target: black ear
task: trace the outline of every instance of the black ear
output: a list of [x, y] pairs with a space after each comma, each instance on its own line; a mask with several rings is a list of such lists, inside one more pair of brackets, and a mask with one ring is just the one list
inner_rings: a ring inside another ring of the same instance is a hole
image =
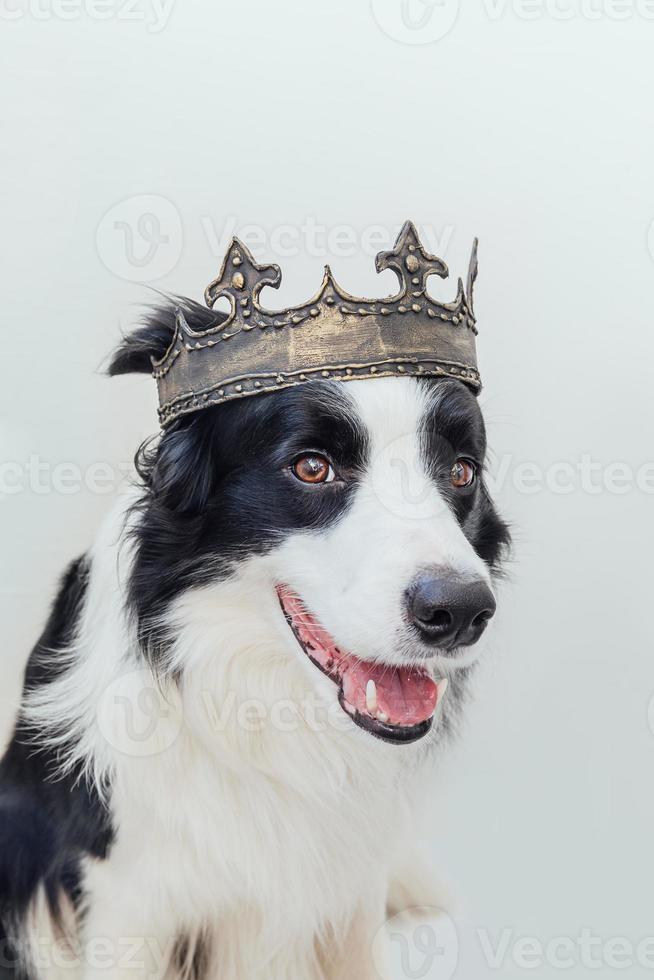
[[149, 309], [143, 318], [142, 323], [134, 332], [126, 336], [111, 358], [107, 371], [110, 376], [132, 373], [152, 373], [152, 358], [158, 360], [162, 358], [173, 340], [176, 312], [181, 310], [189, 326], [196, 331], [202, 331], [218, 325], [226, 319], [225, 313], [214, 311], [192, 300], [181, 297], [166, 297], [163, 302]]
[[191, 516], [199, 514], [204, 510], [212, 492], [214, 480], [214, 459], [212, 448], [215, 430], [214, 411], [209, 408], [195, 417], [180, 420], [160, 441], [150, 467], [148, 483], [153, 502], [167, 510]]

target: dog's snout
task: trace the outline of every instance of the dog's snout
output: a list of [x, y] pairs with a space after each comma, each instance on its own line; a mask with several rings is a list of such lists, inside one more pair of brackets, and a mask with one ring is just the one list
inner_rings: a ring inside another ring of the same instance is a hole
[[413, 582], [405, 594], [408, 617], [423, 641], [446, 650], [475, 643], [481, 635], [496, 609], [495, 599], [488, 585], [482, 580], [464, 581], [446, 572], [421, 573]]

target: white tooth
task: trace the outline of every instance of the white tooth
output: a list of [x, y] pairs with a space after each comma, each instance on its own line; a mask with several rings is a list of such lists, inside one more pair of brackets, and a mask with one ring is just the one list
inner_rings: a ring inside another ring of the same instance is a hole
[[377, 698], [376, 685], [374, 679], [369, 679], [366, 688], [366, 706], [369, 713], [374, 716], [377, 711]]
[[445, 695], [448, 688], [449, 682], [448, 678], [444, 678], [437, 683], [437, 699], [436, 703], [437, 707], [443, 699]]
[[381, 710], [379, 710], [376, 715], [377, 719], [381, 722], [383, 723], [387, 723], [389, 719], [389, 717], [386, 713]]

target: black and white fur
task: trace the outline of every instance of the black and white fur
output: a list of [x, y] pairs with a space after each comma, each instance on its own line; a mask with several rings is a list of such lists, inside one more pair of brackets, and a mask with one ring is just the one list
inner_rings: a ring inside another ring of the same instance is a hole
[[[404, 842], [410, 824], [412, 783], [420, 782], [420, 765], [454, 721], [474, 659], [485, 644], [446, 655], [422, 648], [402, 615], [402, 597], [417, 569], [434, 566], [492, 581], [509, 538], [480, 478], [470, 492], [456, 494], [446, 479], [455, 456], [464, 455], [484, 464], [485, 427], [474, 395], [457, 380], [386, 379], [315, 383], [207, 409], [179, 421], [138, 456], [139, 482], [109, 516], [88, 553], [68, 567], [47, 624], [27, 666], [23, 704], [0, 773], [0, 913], [6, 975], [24, 978], [218, 977], [222, 980], [375, 978], [369, 946], [395, 890], [419, 901]], [[281, 613], [274, 585], [289, 582], [338, 642], [364, 659], [422, 662], [451, 685], [430, 735], [413, 745], [388, 745], [356, 727], [338, 706], [334, 684], [305, 659]], [[150, 371], [150, 355], [160, 356], [172, 336], [174, 306], [158, 309], [115, 355], [110, 372]], [[289, 476], [288, 461], [305, 448], [327, 452], [345, 476], [338, 486], [308, 487]], [[187, 302], [184, 313], [193, 329], [205, 329], [217, 315]], [[156, 723], [143, 742], [126, 723], [140, 711]]]

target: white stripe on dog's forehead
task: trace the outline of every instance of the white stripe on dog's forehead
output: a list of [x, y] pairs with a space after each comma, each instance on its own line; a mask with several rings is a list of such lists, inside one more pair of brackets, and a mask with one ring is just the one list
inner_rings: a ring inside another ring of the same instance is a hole
[[348, 392], [354, 403], [358, 418], [367, 431], [373, 457], [391, 444], [413, 439], [415, 443], [412, 450], [417, 451], [420, 428], [428, 407], [433, 401], [433, 394], [414, 379], [393, 377], [348, 382]]
[[413, 379], [381, 378], [352, 383], [352, 393], [359, 424], [366, 430], [368, 444], [366, 472], [362, 482], [361, 492], [375, 503], [376, 508], [381, 506], [380, 517], [407, 522], [415, 529], [416, 522], [428, 522], [443, 514], [450, 519], [448, 506], [430, 477], [425, 452], [426, 446], [421, 434], [425, 414], [433, 400], [428, 389]]

